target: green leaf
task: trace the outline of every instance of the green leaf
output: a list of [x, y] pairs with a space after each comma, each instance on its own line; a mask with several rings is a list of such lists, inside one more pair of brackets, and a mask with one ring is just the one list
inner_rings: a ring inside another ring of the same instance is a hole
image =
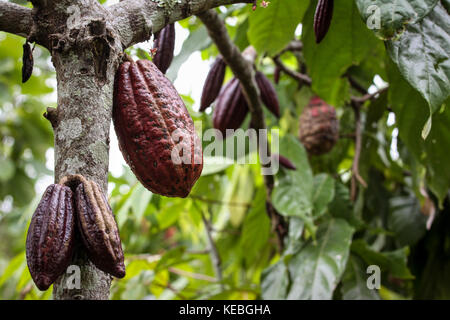
[[261, 276], [261, 294], [263, 299], [268, 300], [282, 300], [286, 298], [288, 292], [289, 280], [289, 271], [282, 258], [278, 262], [264, 270]]
[[204, 176], [214, 174], [222, 171], [234, 164], [233, 160], [226, 157], [216, 156], [204, 156], [203, 161], [203, 169], [201, 175]]
[[364, 240], [360, 239], [354, 241], [351, 246], [352, 252], [356, 254], [361, 258], [369, 265], [376, 265], [380, 267], [382, 273], [388, 272], [394, 277], [401, 279], [414, 279], [414, 276], [410, 272], [407, 266], [407, 256], [409, 255], [409, 251], [408, 246], [394, 251], [386, 252], [378, 252], [369, 247], [367, 243]]
[[367, 283], [367, 278], [368, 276], [366, 272], [364, 263], [357, 257], [351, 254], [348, 261], [342, 280], [342, 284], [341, 291], [343, 300], [379, 300], [380, 298], [376, 290], [368, 288]]
[[411, 197], [396, 197], [391, 199], [390, 202], [391, 213], [388, 221], [389, 229], [395, 233], [395, 236], [400, 246], [414, 245], [426, 233], [426, 222], [427, 218], [420, 212], [420, 204], [417, 198], [409, 196]]
[[334, 6], [333, 19], [327, 35], [320, 44], [316, 44], [313, 26], [315, 7], [313, 2], [305, 16], [304, 26], [302, 37], [304, 45], [304, 54], [308, 69], [308, 73], [312, 79], [312, 88], [314, 92], [329, 103], [336, 106], [341, 104], [348, 99], [349, 91], [348, 81], [342, 76], [350, 66], [359, 64], [368, 53], [377, 48], [379, 42], [375, 37], [364, 25], [359, 15], [358, 10], [354, 1], [339, 1], [339, 4]]
[[[397, 65], [404, 78], [423, 96], [430, 106], [430, 115], [440, 108], [450, 94], [450, 22], [449, 15], [441, 5], [437, 5], [432, 12], [419, 23], [408, 25], [405, 32], [398, 41], [387, 41], [387, 47], [391, 58]], [[430, 117], [424, 129], [424, 139], [428, 135], [431, 125]]]
[[314, 234], [316, 228], [313, 223], [313, 219], [312, 215], [313, 209], [313, 178], [311, 170], [309, 166], [306, 153], [302, 145], [293, 136], [288, 136], [283, 138], [280, 145], [281, 153], [287, 156], [296, 166], [298, 170], [292, 171], [290, 170], [280, 175], [276, 180], [275, 187], [272, 194], [272, 202], [276, 210], [282, 215], [301, 218], [305, 223], [306, 227]]
[[257, 257], [263, 248], [267, 246], [267, 242], [270, 236], [271, 227], [271, 223], [266, 213], [265, 198], [266, 197], [264, 188], [260, 188], [253, 200], [251, 209], [245, 217], [242, 228], [242, 234], [240, 238], [240, 246], [243, 258], [249, 266]]
[[6, 159], [0, 158], [0, 169], [1, 167], [0, 174], [0, 181], [3, 182], [7, 181], [13, 177], [15, 172], [15, 167], [14, 162], [7, 158]]
[[332, 299], [333, 292], [340, 280], [345, 268], [349, 254], [351, 241], [354, 229], [342, 219], [332, 219], [319, 227], [317, 234], [317, 243], [311, 241], [300, 250], [289, 262], [289, 269], [292, 281], [292, 284], [288, 295], [288, 299]]
[[391, 63], [388, 68], [388, 73], [390, 86], [389, 93], [389, 101], [393, 108], [396, 116], [396, 123], [399, 129], [399, 136], [416, 160], [423, 164], [427, 170], [426, 180], [429, 187], [438, 198], [441, 204], [446, 196], [450, 185], [450, 168], [447, 164], [446, 160], [448, 156], [447, 148], [443, 146], [450, 146], [450, 99], [446, 101], [446, 106], [433, 115], [433, 125], [428, 138], [424, 141], [421, 137], [421, 130], [429, 114], [429, 108], [427, 103], [420, 94], [409, 85], [403, 78], [396, 69], [395, 65]]
[[167, 72], [167, 78], [173, 82], [176, 78], [180, 67], [190, 56], [193, 52], [202, 50], [210, 46], [212, 42], [210, 37], [209, 37], [206, 29], [202, 24], [198, 29], [190, 31], [188, 38], [184, 42], [182, 48], [179, 54], [173, 58], [173, 60]]
[[384, 40], [391, 39], [397, 36], [403, 32], [406, 26], [416, 23], [429, 13], [440, 0], [398, 0], [394, 1], [390, 0], [355, 0], [361, 15], [366, 23], [367, 27], [373, 30], [377, 36]]
[[275, 0], [270, 2], [267, 8], [258, 7], [256, 11], [250, 13], [249, 18], [249, 22], [250, 26], [247, 34], [249, 41], [256, 49], [260, 53], [266, 53], [271, 56], [282, 50], [294, 37], [294, 33], [297, 26], [300, 23], [309, 4], [309, 0], [297, 1], [299, 0]]
[[319, 217], [325, 213], [328, 205], [334, 197], [334, 192], [335, 190], [334, 185], [334, 181], [329, 175], [325, 174], [319, 174], [314, 177], [314, 192], [313, 196], [314, 214], [315, 218]]
[[335, 194], [334, 199], [329, 203], [328, 210], [333, 218], [340, 218], [345, 220], [351, 225], [356, 228], [360, 226], [361, 222], [355, 215], [352, 203], [350, 199], [350, 195], [349, 190], [345, 185], [339, 182], [335, 182]]

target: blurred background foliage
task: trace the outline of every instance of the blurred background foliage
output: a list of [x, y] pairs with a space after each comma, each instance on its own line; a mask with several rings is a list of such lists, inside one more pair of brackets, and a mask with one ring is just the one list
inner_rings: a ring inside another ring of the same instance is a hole
[[[427, 102], [402, 76], [397, 65], [391, 61], [384, 45], [363, 23], [352, 0], [338, 5], [329, 34], [320, 47], [313, 40], [312, 19], [316, 1], [285, 0], [272, 2], [267, 9], [258, 8], [255, 12], [243, 4], [219, 9], [226, 22], [229, 34], [242, 51], [251, 43], [261, 53], [256, 66], [272, 80], [275, 66], [270, 56], [279, 52], [294, 36], [305, 44], [302, 52], [287, 52], [281, 56], [283, 63], [294, 70], [308, 73], [313, 79], [313, 87], [302, 86], [284, 73], [276, 87], [281, 105], [281, 120], [264, 111], [268, 128], [278, 129], [281, 138], [280, 153], [290, 158], [298, 166], [296, 171], [281, 170], [276, 177], [276, 186], [272, 200], [276, 209], [289, 219], [290, 227], [285, 250], [280, 254], [266, 213], [264, 185], [259, 165], [214, 165], [208, 158], [202, 175], [187, 199], [166, 198], [152, 193], [141, 186], [126, 166], [120, 176], [109, 175], [109, 198], [119, 226], [126, 260], [126, 278], [112, 281], [111, 299], [375, 299], [450, 298], [450, 219], [448, 150], [450, 146], [450, 111], [447, 103], [434, 111], [432, 129], [426, 141], [421, 138], [421, 132], [430, 111]], [[25, 262], [25, 239], [29, 221], [45, 187], [53, 181], [53, 135], [50, 124], [42, 116], [48, 106], [56, 106], [56, 80], [49, 53], [37, 45], [34, 52], [35, 65], [32, 77], [26, 84], [21, 84], [22, 50], [23, 38], [0, 32], [0, 299], [51, 299], [51, 290], [39, 292], [32, 282]], [[329, 155], [309, 157], [297, 138], [299, 116], [314, 92], [336, 107], [341, 126], [341, 139]], [[363, 147], [359, 171], [369, 187], [361, 189], [353, 203], [350, 198], [351, 168], [355, 151], [352, 136], [355, 130], [355, 117], [348, 99], [361, 94], [352, 88], [346, 76], [350, 75], [365, 88], [374, 91], [388, 84], [390, 90], [362, 107]], [[177, 23], [177, 28], [184, 28], [188, 33], [167, 74], [172, 81], [176, 80], [180, 69], [192, 54], [200, 52], [205, 63], [211, 63], [219, 53], [199, 20], [193, 17]], [[193, 119], [202, 122], [202, 131], [212, 127], [211, 112], [197, 113], [198, 98], [186, 93], [184, 99]], [[380, 265], [382, 276], [380, 290], [369, 290], [366, 285], [368, 265]], [[127, 50], [136, 58], [150, 58], [146, 45]], [[226, 81], [232, 77], [231, 70], [227, 70]]]

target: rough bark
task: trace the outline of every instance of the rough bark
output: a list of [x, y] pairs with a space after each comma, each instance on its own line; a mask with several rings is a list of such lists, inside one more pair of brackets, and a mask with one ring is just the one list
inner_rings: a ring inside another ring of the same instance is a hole
[[219, 6], [224, 5], [238, 3], [250, 3], [254, 0], [150, 0], [130, 0], [121, 2], [108, 8], [111, 14], [114, 18], [112, 23], [121, 36], [120, 39], [124, 47], [128, 47], [136, 43], [148, 40], [151, 34], [157, 32], [167, 25], [174, 22]]
[[[235, 3], [249, 3], [253, 0], [128, 0], [109, 7], [103, 7], [95, 0], [32, 0], [33, 10], [5, 1], [0, 2], [0, 30], [22, 36], [47, 48], [51, 53], [57, 75], [58, 109], [49, 108], [45, 116], [51, 122], [55, 136], [55, 182], [69, 174], [82, 174], [87, 178], [96, 182], [106, 191], [109, 156], [109, 131], [110, 127], [114, 76], [122, 55], [123, 50], [135, 43], [148, 40], [152, 33], [159, 31], [166, 25], [217, 6]], [[68, 283], [72, 282], [71, 273], [65, 274], [54, 283], [54, 299], [108, 299], [111, 277], [98, 269], [90, 262], [82, 246], [78, 245], [72, 263], [80, 267], [80, 289], [69, 288]]]
[[16, 34], [25, 37], [29, 34], [32, 24], [32, 18], [31, 14], [32, 10], [28, 8], [12, 3], [0, 1], [0, 31], [3, 31]]
[[[120, 59], [122, 48], [116, 32], [108, 23], [109, 15], [106, 9], [93, 0], [86, 0], [81, 2], [67, 1], [60, 1], [57, 6], [47, 3], [35, 2], [34, 15], [35, 28], [34, 39], [48, 48], [51, 52], [57, 76], [58, 106], [57, 110], [49, 110], [48, 117], [52, 124], [55, 136], [55, 182], [69, 174], [81, 174], [87, 178], [97, 182], [106, 193], [107, 187], [109, 141], [114, 75]], [[89, 261], [83, 247], [78, 245], [72, 264], [80, 267], [80, 289], [70, 287], [72, 273], [65, 273], [54, 285], [54, 299], [108, 299], [111, 277], [98, 269]]]

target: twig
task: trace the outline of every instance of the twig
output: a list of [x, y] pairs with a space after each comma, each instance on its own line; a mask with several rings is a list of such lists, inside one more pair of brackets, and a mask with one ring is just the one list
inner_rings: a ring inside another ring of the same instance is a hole
[[[209, 10], [197, 15], [206, 27], [210, 36], [215, 43], [223, 58], [240, 82], [250, 110], [253, 125], [256, 130], [266, 128], [262, 107], [262, 103], [256, 83], [253, 65], [254, 61], [250, 61], [243, 56], [240, 51], [230, 38], [227, 31], [224, 23], [215, 10]], [[271, 220], [272, 228], [276, 233], [279, 246], [279, 250], [282, 250], [284, 243], [284, 238], [287, 233], [286, 224], [285, 220], [272, 207], [267, 212]], [[264, 181], [266, 188], [266, 200], [270, 201], [272, 192], [274, 187], [274, 179], [273, 175], [264, 175]], [[270, 150], [268, 142], [264, 141], [265, 146], [261, 146], [261, 142], [258, 134], [258, 145], [259, 151], [266, 150], [267, 155], [270, 159]], [[263, 165], [263, 167], [270, 166], [270, 163]]]
[[274, 57], [273, 60], [276, 65], [285, 73], [302, 84], [305, 84], [309, 86], [313, 83], [310, 77], [304, 74], [295, 71], [291, 69], [284, 65], [279, 57]]
[[[387, 91], [389, 87], [387, 86], [371, 94], [367, 93], [367, 91], [352, 78], [349, 75], [348, 78], [351, 84], [355, 89], [364, 94], [363, 96], [359, 97], [351, 97], [351, 101], [357, 105], [360, 106], [367, 101], [372, 100], [376, 98], [381, 94]], [[284, 65], [279, 56], [275, 56], [273, 59], [274, 63], [285, 73], [292, 78], [297, 81], [301, 84], [305, 84], [311, 86], [312, 80], [308, 75], [297, 72], [291, 69]]]
[[205, 216], [202, 209], [197, 205], [196, 201], [193, 201], [194, 205], [197, 209], [201, 215], [204, 224], [208, 242], [209, 246], [209, 250], [210, 256], [215, 272], [217, 280], [221, 283], [221, 287], [223, 288], [223, 284], [222, 283], [223, 277], [221, 267], [221, 259], [214, 241], [212, 234], [213, 231], [211, 223]]
[[351, 192], [351, 198], [353, 202], [356, 200], [357, 188], [357, 181], [367, 189], [367, 184], [364, 180], [360, 175], [359, 170], [359, 162], [361, 154], [362, 144], [362, 136], [361, 121], [360, 106], [355, 103], [351, 103], [353, 108], [355, 117], [355, 153], [352, 166]]
[[33, 284], [31, 282], [23, 288], [20, 292], [20, 300], [24, 300], [29, 293], [30, 293], [33, 288]]
[[202, 280], [210, 282], [217, 282], [217, 279], [213, 277], [206, 275], [195, 273], [171, 267], [168, 268], [169, 272], [182, 276], [191, 278], [199, 280]]
[[303, 49], [303, 44], [302, 42], [297, 40], [293, 40], [282, 50], [274, 57], [279, 57], [285, 53], [289, 51], [293, 51], [295, 52], [304, 50]]
[[376, 98], [381, 94], [387, 91], [390, 88], [387, 86], [385, 87], [384, 87], [371, 94], [368, 93], [361, 97], [353, 97], [351, 98], [353, 103], [359, 106], [360, 106], [366, 102], [367, 101], [372, 100]]
[[252, 204], [248, 203], [234, 202], [230, 202], [219, 200], [206, 198], [198, 195], [194, 195], [192, 194], [188, 196], [191, 198], [204, 202], [212, 204], [221, 205], [234, 206], [239, 207], [243, 207], [250, 208]]
[[347, 79], [348, 79], [351, 86], [359, 92], [364, 95], [368, 93], [367, 92], [366, 88], [365, 88], [355, 80], [352, 76], [348, 75], [347, 74]]

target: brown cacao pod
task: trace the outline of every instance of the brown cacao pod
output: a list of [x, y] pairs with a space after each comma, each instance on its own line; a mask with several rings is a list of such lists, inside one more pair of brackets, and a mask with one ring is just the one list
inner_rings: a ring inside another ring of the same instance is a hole
[[319, 0], [318, 4], [316, 8], [314, 19], [314, 28], [316, 40], [316, 43], [320, 43], [326, 35], [329, 29], [332, 19], [333, 14], [334, 0]]
[[57, 184], [51, 184], [46, 190], [37, 208], [34, 213], [28, 230], [26, 242], [26, 257], [29, 270], [32, 278], [38, 288], [43, 291], [48, 289], [51, 284], [62, 274], [64, 273], [71, 261], [73, 251], [74, 241], [75, 218], [73, 204], [73, 196], [72, 191], [68, 187]]
[[273, 154], [273, 158], [279, 162], [280, 166], [286, 169], [291, 170], [295, 170], [297, 169], [295, 165], [292, 161], [285, 157], [279, 154]]
[[275, 67], [274, 76], [274, 80], [275, 84], [278, 84], [280, 80], [282, 70], [280, 70], [282, 69], [278, 66]]
[[211, 105], [215, 100], [219, 94], [224, 80], [226, 68], [226, 64], [222, 57], [218, 56], [212, 66], [208, 74], [204, 84], [201, 98], [200, 111], [203, 111]]
[[169, 24], [160, 31], [155, 35], [154, 45], [154, 49], [156, 49], [156, 52], [153, 58], [153, 62], [158, 68], [161, 72], [165, 74], [171, 63], [173, 59], [174, 54], [175, 38], [175, 28], [174, 24]]
[[150, 60], [140, 60], [136, 62], [128, 61], [122, 63], [116, 75], [113, 104], [113, 120], [120, 148], [126, 161], [140, 182], [151, 191], [165, 196], [180, 197], [186, 197], [200, 175], [203, 167], [203, 158], [200, 140], [196, 134], [193, 122], [181, 98], [172, 84], [158, 69]]
[[280, 117], [280, 110], [279, 103], [276, 91], [274, 87], [268, 78], [261, 72], [257, 70], [255, 77], [256, 82], [260, 91], [261, 99], [268, 109], [270, 111], [278, 118]]
[[125, 277], [125, 271], [124, 258], [118, 228], [114, 216], [106, 198], [97, 183], [83, 179], [76, 189], [76, 202], [78, 227], [80, 231], [82, 240], [87, 250], [89, 259], [101, 270], [106, 272], [118, 278]]
[[303, 144], [308, 152], [313, 155], [320, 155], [328, 152], [333, 148], [339, 137], [339, 123], [336, 116], [336, 112], [334, 108], [326, 103], [318, 97], [313, 97], [301, 115], [299, 121], [300, 126], [299, 131], [300, 140]]
[[222, 89], [215, 106], [213, 114], [213, 126], [222, 133], [223, 137], [226, 137], [226, 129], [231, 129], [236, 130], [241, 126], [249, 110], [246, 100], [241, 88], [239, 80], [236, 78], [232, 78]]
[[22, 70], [22, 83], [24, 83], [31, 77], [33, 69], [34, 61], [33, 57], [32, 50], [28, 41], [26, 41], [26, 42], [23, 46], [23, 52], [22, 63], [23, 61]]

